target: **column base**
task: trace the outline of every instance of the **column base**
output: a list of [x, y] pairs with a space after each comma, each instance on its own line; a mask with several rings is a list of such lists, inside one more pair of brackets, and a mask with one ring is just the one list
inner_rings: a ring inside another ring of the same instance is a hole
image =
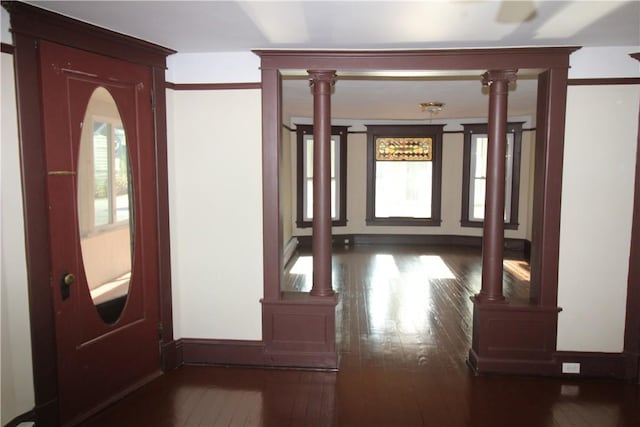
[[309, 293], [310, 296], [315, 297], [333, 297], [337, 294], [332, 289], [326, 290], [321, 290], [315, 291], [312, 289]]
[[508, 302], [497, 303], [487, 303], [472, 297], [474, 303], [473, 314], [473, 328], [472, 347], [469, 352], [468, 363], [476, 373], [493, 373], [549, 375], [554, 373], [555, 366], [553, 358], [556, 345], [558, 313], [560, 309], [556, 307], [544, 307], [512, 304]]
[[338, 358], [335, 342], [335, 308], [337, 304], [337, 295], [324, 297], [313, 296], [307, 293], [297, 292], [284, 292], [279, 300], [262, 300], [263, 310], [263, 338], [265, 345], [265, 362], [270, 365], [277, 366], [332, 369], [338, 369]]
[[491, 296], [484, 294], [481, 292], [472, 297], [474, 299], [473, 300], [483, 304], [502, 304], [506, 303], [506, 299], [503, 295], [495, 296]]

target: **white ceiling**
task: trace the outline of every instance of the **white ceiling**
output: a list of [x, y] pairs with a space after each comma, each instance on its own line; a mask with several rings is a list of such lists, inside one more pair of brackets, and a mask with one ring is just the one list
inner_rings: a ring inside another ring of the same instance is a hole
[[640, 3], [636, 1], [485, 1], [479, 0], [389, 1], [30, 1], [30, 3], [107, 28], [185, 52], [242, 51], [259, 48], [351, 49], [436, 48], [559, 45], [615, 46], [636, 45], [640, 42]]
[[[389, 1], [28, 1], [34, 5], [174, 49], [181, 53], [196, 52], [245, 51], [253, 49], [418, 49], [532, 46], [640, 46], [640, 1], [487, 1], [477, 0]], [[333, 117], [384, 119], [422, 119], [426, 116], [416, 105], [423, 101], [440, 101], [446, 104], [439, 118], [485, 117], [488, 102], [480, 83], [481, 70], [475, 75], [457, 76], [453, 81], [423, 77], [395, 79], [339, 79], [332, 100]], [[298, 77], [284, 81], [285, 114], [309, 116], [312, 108], [307, 81]], [[520, 75], [516, 87], [509, 95], [509, 115], [534, 115], [536, 82]]]

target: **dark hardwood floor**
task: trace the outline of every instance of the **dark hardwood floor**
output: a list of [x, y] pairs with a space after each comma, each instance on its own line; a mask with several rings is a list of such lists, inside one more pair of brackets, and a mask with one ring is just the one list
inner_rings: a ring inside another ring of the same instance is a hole
[[[471, 296], [480, 289], [480, 253], [478, 249], [360, 247], [336, 250], [333, 263], [334, 287], [341, 295], [337, 310], [338, 340], [341, 362], [339, 372], [225, 367], [186, 366], [168, 373], [84, 423], [84, 427], [111, 426], [444, 426], [530, 427], [560, 426], [577, 427], [640, 426], [640, 391], [637, 385], [590, 380], [505, 376], [475, 376], [465, 363], [470, 344], [471, 324]], [[528, 294], [528, 265], [516, 259], [505, 261], [505, 296], [526, 301]], [[309, 290], [311, 285], [309, 254], [301, 253], [291, 266], [285, 285], [287, 290]]]

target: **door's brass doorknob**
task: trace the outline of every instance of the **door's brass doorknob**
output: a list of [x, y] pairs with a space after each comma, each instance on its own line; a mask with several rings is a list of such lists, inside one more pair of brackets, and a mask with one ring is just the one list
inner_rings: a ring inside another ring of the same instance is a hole
[[70, 285], [74, 283], [76, 278], [75, 279], [75, 275], [71, 273], [66, 273], [68, 274], [65, 274], [63, 279], [65, 285]]
[[60, 282], [60, 286], [61, 296], [63, 301], [70, 297], [70, 285], [74, 283], [76, 279], [74, 274], [64, 271], [61, 278]]

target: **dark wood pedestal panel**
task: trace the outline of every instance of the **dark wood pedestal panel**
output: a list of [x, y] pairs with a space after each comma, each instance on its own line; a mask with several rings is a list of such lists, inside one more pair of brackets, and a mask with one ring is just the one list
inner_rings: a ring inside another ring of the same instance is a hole
[[474, 370], [479, 373], [499, 373], [522, 374], [551, 375], [556, 372], [556, 364], [554, 357], [556, 342], [557, 324], [559, 308], [551, 308], [529, 305], [519, 305], [506, 303], [494, 304], [484, 304], [473, 298], [473, 328], [472, 347], [469, 353], [469, 363]]
[[337, 297], [313, 297], [306, 293], [284, 292], [281, 299], [275, 300], [262, 299], [263, 311], [263, 340], [265, 345], [264, 354], [265, 364], [273, 366], [303, 367], [310, 368], [338, 369], [338, 359], [335, 342], [335, 309], [337, 302]]

